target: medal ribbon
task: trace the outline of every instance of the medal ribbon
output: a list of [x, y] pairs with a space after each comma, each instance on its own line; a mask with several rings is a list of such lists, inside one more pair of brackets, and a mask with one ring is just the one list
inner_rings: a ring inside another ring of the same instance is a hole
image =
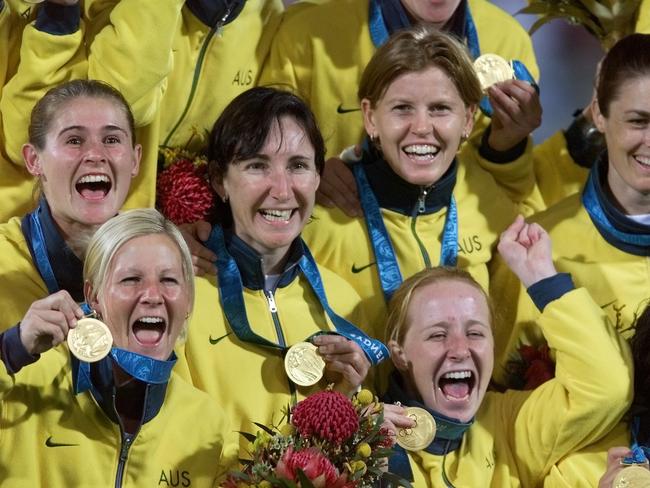
[[[219, 283], [220, 297], [225, 315], [236, 336], [242, 341], [276, 349], [283, 350], [282, 346], [266, 339], [252, 331], [247, 316], [243, 293], [243, 286], [240, 273], [234, 258], [227, 251], [222, 229], [215, 225], [206, 244], [217, 256], [216, 266]], [[309, 250], [304, 246], [305, 253], [299, 261], [299, 267], [306, 278], [324, 310], [334, 325], [337, 333], [357, 343], [374, 366], [389, 356], [388, 350], [384, 344], [368, 336], [348, 321], [334, 312], [330, 307], [328, 303], [318, 268]]]
[[633, 419], [631, 433], [632, 439], [632, 443], [631, 447], [632, 455], [624, 458], [623, 460], [623, 464], [644, 464], [648, 463], [648, 459], [650, 456], [650, 449], [644, 446], [640, 446], [638, 442], [638, 435], [640, 427], [640, 417], [636, 415]]
[[[115, 347], [113, 347], [109, 354], [118, 366], [131, 376], [147, 384], [163, 384], [168, 382], [172, 369], [175, 364], [177, 359], [174, 352], [170, 360], [160, 360], [147, 356]], [[92, 387], [90, 371], [90, 363], [79, 360], [72, 355], [74, 385], [76, 394], [84, 392]]]
[[608, 218], [603, 209], [599, 200], [596, 188], [598, 175], [598, 165], [594, 165], [590, 171], [585, 187], [582, 194], [582, 202], [593, 223], [602, 234], [606, 234], [619, 241], [628, 245], [646, 248], [650, 245], [650, 234], [634, 234], [621, 231], [615, 228]]
[[[378, 202], [371, 188], [364, 170], [362, 164], [353, 164], [351, 168], [355, 178], [368, 232], [375, 256], [380, 283], [387, 303], [395, 291], [403, 281], [393, 246], [383, 220]], [[453, 266], [457, 265], [458, 245], [458, 220], [456, 203], [452, 194], [447, 210], [441, 240], [440, 265]]]
[[57, 292], [61, 289], [55, 277], [53, 269], [49, 260], [44, 236], [39, 216], [42, 210], [42, 201], [35, 210], [27, 215], [30, 224], [29, 227], [30, 230], [29, 235], [25, 236], [30, 242], [36, 260], [35, 264], [47, 287], [49, 293], [52, 294]]

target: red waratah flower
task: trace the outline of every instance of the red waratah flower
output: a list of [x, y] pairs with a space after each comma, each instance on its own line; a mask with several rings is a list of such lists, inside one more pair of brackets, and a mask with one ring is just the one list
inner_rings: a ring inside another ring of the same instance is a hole
[[293, 481], [297, 481], [297, 470], [300, 469], [311, 482], [315, 488], [341, 488], [346, 486], [347, 478], [346, 474], [340, 476], [338, 471], [328, 458], [319, 450], [313, 447], [297, 451], [290, 446], [279, 461], [276, 468], [275, 473], [278, 478]]
[[359, 422], [357, 414], [350, 400], [345, 396], [338, 392], [328, 390], [313, 394], [297, 404], [292, 411], [291, 422], [296, 428], [300, 435], [304, 437], [315, 436], [339, 445], [353, 435], [359, 429]]
[[214, 204], [214, 194], [205, 177], [207, 169], [206, 165], [195, 166], [192, 162], [186, 159], [182, 159], [169, 166], [160, 173], [157, 180], [157, 206], [164, 215], [177, 225], [195, 222], [199, 220], [206, 220]]

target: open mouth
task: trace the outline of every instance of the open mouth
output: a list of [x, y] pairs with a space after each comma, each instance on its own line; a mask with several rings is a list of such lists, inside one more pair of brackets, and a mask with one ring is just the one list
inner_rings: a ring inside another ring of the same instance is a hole
[[417, 145], [410, 145], [403, 148], [404, 153], [409, 157], [413, 159], [420, 160], [430, 160], [435, 158], [440, 151], [440, 148], [433, 145], [425, 144], [419, 144]]
[[287, 222], [291, 217], [295, 209], [261, 209], [257, 211], [266, 221], [271, 222]]
[[75, 186], [76, 191], [84, 198], [90, 200], [95, 200], [103, 198], [108, 194], [112, 187], [112, 183], [109, 177], [104, 174], [90, 174], [82, 176], [76, 183]]
[[470, 370], [466, 370], [462, 371], [455, 371], [446, 373], [439, 379], [438, 386], [448, 400], [464, 400], [468, 399], [475, 386], [476, 380], [475, 376]]
[[132, 325], [132, 331], [137, 342], [144, 346], [154, 346], [160, 343], [166, 329], [166, 321], [161, 317], [149, 316], [145, 316], [136, 320]]

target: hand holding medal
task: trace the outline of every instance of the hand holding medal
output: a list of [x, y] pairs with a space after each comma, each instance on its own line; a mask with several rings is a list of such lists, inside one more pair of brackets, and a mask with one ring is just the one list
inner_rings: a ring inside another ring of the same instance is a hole
[[113, 344], [113, 338], [111, 332], [105, 324], [96, 318], [84, 317], [77, 322], [76, 327], [70, 330], [67, 337], [67, 343], [71, 353], [81, 361], [90, 362], [95, 362], [100, 360], [107, 356], [111, 349]]
[[396, 436], [396, 443], [408, 451], [418, 451], [427, 447], [434, 440], [436, 432], [436, 424], [435, 420], [431, 414], [422, 408], [418, 407], [406, 407], [405, 415], [411, 419], [414, 423], [413, 427], [398, 429]]
[[284, 363], [286, 374], [292, 382], [301, 386], [311, 386], [319, 382], [323, 375], [325, 363], [321, 357], [317, 352], [318, 347], [309, 342], [299, 342], [290, 347], [285, 356]]

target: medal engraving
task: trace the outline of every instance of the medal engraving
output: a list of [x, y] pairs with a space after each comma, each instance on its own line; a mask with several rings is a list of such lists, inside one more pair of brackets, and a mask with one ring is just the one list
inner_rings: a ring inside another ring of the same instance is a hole
[[510, 64], [500, 56], [495, 54], [483, 54], [474, 61], [474, 68], [479, 79], [481, 88], [484, 92], [493, 84], [509, 80], [514, 78], [514, 72]]
[[324, 361], [317, 353], [317, 347], [309, 342], [301, 342], [292, 346], [287, 352], [284, 362], [286, 372], [291, 381], [300, 386], [311, 386], [317, 383], [322, 378], [325, 365]]
[[429, 412], [419, 407], [406, 407], [406, 415], [412, 419], [416, 423], [413, 427], [399, 430], [396, 437], [396, 442], [405, 449], [411, 451], [418, 451], [424, 449], [432, 442], [435, 437], [436, 429], [436, 422]]
[[86, 317], [79, 320], [75, 328], [69, 330], [67, 338], [68, 346], [73, 355], [82, 361], [89, 362], [95, 362], [100, 360], [106, 356], [110, 351], [113, 341], [112, 334], [106, 325], [102, 322], [96, 319]]
[[630, 465], [621, 470], [614, 480], [612, 487], [615, 488], [646, 488], [650, 486], [650, 471], [647, 467], [647, 465]]

